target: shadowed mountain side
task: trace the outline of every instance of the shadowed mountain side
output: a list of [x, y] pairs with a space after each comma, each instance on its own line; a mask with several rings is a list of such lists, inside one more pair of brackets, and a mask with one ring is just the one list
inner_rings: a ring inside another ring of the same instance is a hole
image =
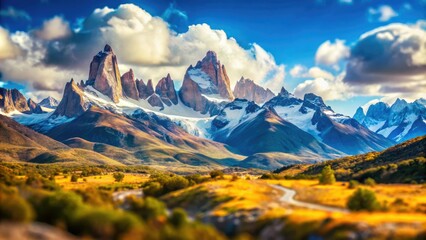
[[60, 162], [92, 164], [119, 164], [119, 163], [109, 158], [98, 153], [82, 149], [73, 149], [42, 134], [36, 132], [22, 125], [7, 117], [0, 115], [0, 130], [1, 134], [0, 143], [0, 161], [21, 161], [37, 163], [55, 163]]
[[129, 164], [142, 162], [148, 164], [170, 166], [174, 165], [184, 167], [188, 165], [198, 166], [203, 165], [207, 167], [221, 167], [220, 164], [233, 164], [244, 157], [232, 153], [223, 144], [196, 137], [189, 134], [168, 119], [159, 117], [155, 115], [151, 116], [142, 111], [127, 117], [119, 115], [95, 107], [94, 106], [80, 116], [70, 122], [51, 129], [47, 134], [53, 138], [66, 143], [72, 146], [76, 146], [95, 151], [111, 157], [121, 156], [124, 163]]
[[242, 123], [231, 132], [225, 141], [225, 143], [239, 150], [241, 153], [249, 155], [256, 153], [273, 152], [280, 152], [304, 155], [318, 154], [327, 158], [332, 158], [336, 156], [341, 156], [340, 152], [328, 146], [317, 141], [314, 137], [298, 128], [294, 125], [284, 120], [271, 111], [266, 109], [261, 111], [254, 119]]

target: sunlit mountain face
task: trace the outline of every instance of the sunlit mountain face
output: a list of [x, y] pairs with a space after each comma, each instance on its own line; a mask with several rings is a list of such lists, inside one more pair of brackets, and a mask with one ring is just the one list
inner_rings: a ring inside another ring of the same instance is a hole
[[339, 0], [267, 1], [61, 1], [0, 0], [0, 235], [10, 239], [73, 239], [77, 238], [114, 239], [226, 239], [242, 238], [265, 239], [423, 239], [426, 227], [425, 173], [426, 97], [426, 4], [424, 0], [390, 1]]

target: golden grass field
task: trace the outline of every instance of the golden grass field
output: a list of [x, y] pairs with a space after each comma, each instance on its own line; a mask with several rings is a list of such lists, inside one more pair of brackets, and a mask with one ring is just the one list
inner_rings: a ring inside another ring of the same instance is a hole
[[[357, 189], [348, 189], [348, 182], [338, 182], [332, 185], [319, 185], [317, 180], [272, 180], [274, 181], [267, 181], [272, 184], [277, 184], [294, 189], [298, 194], [294, 197], [298, 200], [332, 206], [341, 207], [345, 207], [348, 198]], [[417, 184], [378, 184], [372, 187], [363, 185], [358, 186], [374, 191], [378, 200], [382, 203], [386, 203], [389, 207], [389, 211], [412, 212], [426, 212], [426, 186]], [[394, 204], [397, 199], [403, 200], [398, 204]]]
[[71, 182], [71, 176], [67, 175], [63, 176], [64, 175], [56, 176], [54, 181], [63, 188], [68, 190], [71, 189], [83, 189], [91, 187], [96, 187], [115, 184], [116, 185], [120, 185], [129, 184], [137, 186], [148, 180], [149, 176], [145, 174], [133, 174], [125, 173], [125, 176], [122, 182], [118, 183], [116, 182], [112, 174], [100, 175], [95, 176], [91, 176], [79, 178], [77, 182]]
[[[326, 227], [331, 229], [337, 226], [364, 224], [375, 226], [385, 232], [387, 226], [391, 226], [392, 231], [403, 236], [413, 236], [426, 229], [426, 211], [417, 209], [426, 204], [426, 189], [423, 185], [405, 184], [378, 184], [373, 187], [359, 186], [368, 188], [376, 193], [378, 200], [382, 202], [387, 201], [389, 205], [389, 210], [380, 212], [367, 212], [333, 213], [296, 207], [277, 201], [282, 193], [267, 184], [277, 184], [297, 190], [296, 198], [301, 201], [310, 202], [333, 206], [345, 207], [347, 199], [355, 190], [347, 188], [347, 183], [338, 182], [333, 185], [318, 185], [318, 181], [312, 180], [247, 180], [241, 179], [234, 181], [226, 179], [207, 182], [196, 186], [169, 194], [166, 199], [178, 198], [193, 190], [199, 189], [199, 193], [206, 194], [212, 199], [227, 199], [210, 209], [210, 214], [218, 216], [224, 216], [234, 212], [246, 212], [257, 210], [261, 213], [260, 220], [285, 218], [294, 224], [300, 224], [316, 222], [327, 222]], [[390, 205], [398, 198], [402, 199], [406, 205], [403, 209]], [[195, 205], [200, 203], [190, 199], [195, 199], [193, 194], [186, 196], [187, 206]]]

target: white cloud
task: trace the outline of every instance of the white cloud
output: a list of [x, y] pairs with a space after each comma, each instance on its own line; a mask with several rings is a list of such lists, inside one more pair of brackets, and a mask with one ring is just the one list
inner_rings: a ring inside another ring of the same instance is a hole
[[349, 48], [345, 45], [345, 41], [344, 40], [336, 39], [334, 43], [330, 42], [329, 40], [321, 44], [317, 50], [315, 57], [315, 59], [316, 63], [330, 66], [334, 66], [336, 69], [338, 63], [349, 56]]
[[5, 59], [12, 58], [16, 57], [19, 53], [19, 48], [15, 45], [11, 39], [8, 31], [0, 26], [0, 60]]
[[370, 19], [371, 20], [376, 19], [381, 22], [386, 22], [395, 17], [399, 15], [398, 14], [391, 6], [387, 5], [382, 5], [377, 8], [369, 8], [368, 11]]
[[309, 69], [308, 73], [310, 77], [315, 78], [321, 78], [325, 79], [330, 80], [334, 79], [334, 75], [333, 74], [318, 67], [313, 67]]
[[363, 87], [368, 90], [375, 89], [376, 94], [396, 95], [407, 96], [419, 96], [426, 91], [426, 32], [419, 24], [414, 25], [392, 24], [375, 29], [362, 35], [351, 50], [351, 52], [346, 69], [347, 74], [344, 81], [359, 88]]
[[40, 38], [46, 40], [53, 40], [63, 38], [68, 36], [71, 34], [71, 30], [69, 26], [69, 23], [62, 18], [63, 17], [56, 16], [51, 19], [44, 21], [42, 28], [40, 30], [36, 31], [36, 35]]
[[[304, 81], [297, 86], [294, 91], [294, 95], [298, 97], [303, 98], [304, 94], [309, 93], [313, 93], [320, 96], [325, 100], [330, 100], [347, 99], [355, 95], [354, 94], [350, 87], [341, 80], [344, 78], [344, 73], [342, 73], [337, 76], [331, 78], [328, 75], [327, 78], [320, 77], [313, 79]], [[321, 73], [324, 74], [324, 72]]]
[[47, 21], [40, 29], [26, 33], [14, 33], [12, 41], [24, 43], [20, 45], [24, 52], [18, 59], [5, 61], [0, 63], [0, 69], [8, 79], [24, 82], [31, 83], [34, 89], [43, 90], [57, 90], [59, 93], [64, 86], [64, 82], [73, 77], [78, 80], [87, 78], [89, 64], [95, 54], [107, 43], [111, 45], [117, 56], [122, 73], [132, 67], [137, 78], [147, 79], [152, 78], [155, 82], [168, 73], [176, 80], [182, 80], [187, 67], [202, 59], [208, 50], [216, 51], [219, 59], [225, 66], [232, 85], [242, 76], [249, 78], [278, 92], [283, 83], [285, 72], [285, 66], [276, 63], [272, 55], [254, 42], [249, 48], [242, 48], [234, 38], [229, 37], [224, 31], [211, 29], [209, 25], [203, 24], [190, 26], [187, 32], [178, 34], [171, 30], [167, 22], [158, 17], [154, 17], [144, 10], [133, 4], [124, 4], [115, 9], [108, 8], [96, 9], [82, 23], [81, 28], [74, 30], [69, 34], [52, 35], [50, 30], [54, 29], [59, 26], [69, 29], [68, 23], [62, 19], [56, 18]]
[[294, 66], [290, 71], [290, 75], [295, 78], [307, 77], [306, 76], [307, 72], [307, 68], [304, 66], [300, 64], [298, 64]]

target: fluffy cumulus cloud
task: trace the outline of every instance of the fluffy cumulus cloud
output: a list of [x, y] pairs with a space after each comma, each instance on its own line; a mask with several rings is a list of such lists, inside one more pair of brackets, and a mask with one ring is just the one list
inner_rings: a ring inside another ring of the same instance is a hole
[[426, 92], [426, 32], [423, 24], [420, 22], [415, 25], [392, 24], [375, 29], [362, 35], [351, 50], [346, 69], [347, 74], [344, 80], [346, 83], [367, 89], [374, 89], [383, 94], [394, 94], [409, 95], [422, 93]]
[[8, 31], [0, 26], [0, 60], [5, 59], [12, 58], [18, 55], [19, 53], [19, 49], [12, 41], [12, 40]]
[[301, 98], [307, 93], [313, 93], [322, 96], [325, 100], [329, 100], [346, 99], [354, 96], [354, 93], [350, 86], [342, 81], [345, 75], [344, 72], [336, 76], [324, 70], [317, 67], [314, 67], [309, 70], [308, 74], [313, 78], [305, 81], [301, 83], [296, 87], [294, 91], [294, 95]]
[[390, 20], [390, 19], [398, 16], [398, 14], [391, 6], [387, 5], [382, 5], [377, 8], [370, 8], [368, 9], [369, 19], [371, 21], [375, 21], [386, 22]]
[[329, 40], [321, 44], [317, 50], [315, 57], [315, 60], [317, 64], [332, 66], [336, 68], [338, 68], [338, 63], [349, 56], [349, 47], [346, 46], [344, 40], [336, 39], [334, 43], [330, 41]]
[[71, 34], [71, 30], [68, 22], [63, 19], [62, 17], [56, 16], [51, 19], [44, 21], [42, 28], [36, 31], [37, 36], [42, 39], [45, 40], [52, 40], [59, 39], [67, 37]]
[[291, 72], [289, 72], [291, 76], [295, 78], [306, 77], [307, 69], [305, 66], [298, 64], [297, 64], [289, 71]]
[[[285, 75], [285, 67], [276, 63], [272, 55], [257, 44], [253, 43], [249, 48], [242, 48], [235, 39], [228, 36], [224, 31], [212, 29], [206, 24], [194, 25], [189, 27], [188, 31], [179, 34], [172, 30], [170, 24], [161, 18], [152, 16], [144, 10], [133, 4], [124, 4], [115, 9], [109, 8], [96, 9], [82, 21], [81, 26], [77, 29], [70, 29], [68, 22], [60, 17], [55, 17], [46, 21], [40, 28], [27, 32], [21, 32], [9, 33], [0, 27], [0, 38], [11, 41], [1, 41], [0, 54], [0, 70], [3, 74], [5, 79], [29, 83], [32, 88], [36, 90], [61, 92], [66, 81], [73, 77], [78, 80], [87, 78], [89, 64], [94, 55], [107, 43], [112, 46], [117, 56], [121, 72], [127, 71], [130, 66], [134, 70], [137, 78], [147, 79], [152, 78], [155, 82], [170, 72], [175, 80], [181, 80], [188, 66], [194, 64], [204, 56], [208, 50], [216, 51], [221, 62], [225, 66], [233, 85], [242, 76], [252, 79], [267, 86], [276, 91], [282, 86]], [[15, 47], [20, 54], [11, 51]]]

